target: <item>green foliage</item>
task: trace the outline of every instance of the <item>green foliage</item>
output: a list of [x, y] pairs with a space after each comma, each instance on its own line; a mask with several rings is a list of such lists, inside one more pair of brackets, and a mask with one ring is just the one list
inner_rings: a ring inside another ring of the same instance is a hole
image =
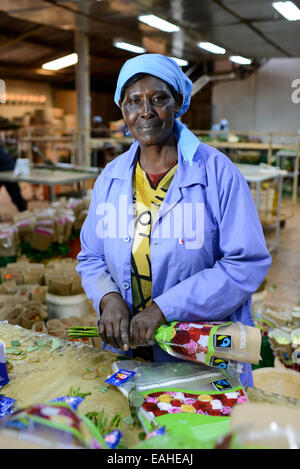
[[22, 255], [26, 255], [30, 260], [36, 263], [42, 262], [44, 260], [51, 259], [54, 257], [64, 257], [70, 252], [70, 248], [66, 242], [61, 244], [55, 243], [51, 243], [49, 247], [46, 251], [42, 251], [32, 248], [30, 243], [22, 242], [20, 244], [20, 251]]
[[18, 256], [16, 255], [14, 256], [0, 256], [0, 268], [8, 266], [6, 265], [12, 263], [16, 262]]
[[78, 389], [73, 389], [73, 387], [71, 387], [68, 392], [67, 396], [72, 397], [81, 397], [85, 398], [87, 396], [91, 395], [91, 392], [85, 393], [80, 391], [80, 387], [76, 388]]
[[112, 431], [112, 430], [119, 429], [121, 424], [121, 415], [119, 414], [115, 414], [109, 422], [108, 416], [104, 414], [104, 409], [103, 409], [99, 412], [90, 412], [86, 414], [86, 417], [90, 419], [97, 429], [100, 434], [103, 435]]

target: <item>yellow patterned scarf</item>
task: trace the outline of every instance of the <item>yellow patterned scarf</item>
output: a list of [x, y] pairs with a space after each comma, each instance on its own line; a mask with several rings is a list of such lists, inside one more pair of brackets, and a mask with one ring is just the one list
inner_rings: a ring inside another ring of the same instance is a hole
[[134, 314], [151, 305], [152, 283], [150, 249], [150, 241], [151, 229], [159, 210], [161, 204], [171, 183], [173, 177], [177, 169], [177, 164], [164, 173], [155, 186], [152, 178], [143, 170], [138, 161], [133, 178], [133, 201], [135, 209], [135, 225], [134, 238], [132, 247], [131, 264], [132, 289]]

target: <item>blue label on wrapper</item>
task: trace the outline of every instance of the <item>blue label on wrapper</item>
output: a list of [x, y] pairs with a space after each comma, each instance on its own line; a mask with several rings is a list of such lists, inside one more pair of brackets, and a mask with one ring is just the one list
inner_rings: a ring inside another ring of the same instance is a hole
[[114, 374], [106, 380], [105, 381], [106, 383], [111, 384], [117, 386], [119, 386], [127, 381], [133, 376], [137, 373], [136, 372], [129, 370], [124, 369], [120, 369], [117, 373]]
[[50, 401], [51, 402], [64, 402], [71, 406], [74, 410], [77, 410], [78, 407], [84, 399], [84, 398], [77, 396], [61, 396], [63, 397], [56, 398]]
[[0, 388], [5, 385], [9, 382], [9, 379], [7, 370], [5, 352], [4, 343], [0, 342]]
[[0, 394], [0, 418], [12, 413], [12, 408], [15, 402], [15, 399], [9, 397], [3, 396], [5, 395]]
[[108, 433], [103, 436], [105, 442], [108, 447], [112, 449], [115, 449], [119, 443], [122, 437], [122, 433], [118, 430], [114, 430]]

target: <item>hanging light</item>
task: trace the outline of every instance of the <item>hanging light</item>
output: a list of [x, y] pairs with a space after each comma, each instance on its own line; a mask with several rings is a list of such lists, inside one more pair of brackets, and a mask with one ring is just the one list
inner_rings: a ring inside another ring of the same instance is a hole
[[300, 20], [300, 9], [291, 1], [281, 1], [277, 2], [273, 2], [272, 5], [278, 12], [288, 20], [291, 21], [295, 21]]
[[196, 45], [201, 48], [206, 50], [212, 53], [219, 54], [225, 54], [226, 50], [225, 49], [214, 44], [210, 42], [200, 42]]
[[252, 62], [252, 60], [241, 56], [230, 56], [229, 59], [231, 61], [238, 64], [245, 65], [250, 65]]
[[138, 17], [138, 20], [150, 26], [161, 30], [165, 32], [178, 32], [180, 29], [180, 27], [158, 17], [154, 15], [143, 15]]
[[120, 42], [116, 41], [118, 42], [114, 42], [114, 46], [121, 49], [129, 51], [135, 53], [144, 53], [146, 50], [142, 47], [134, 45], [129, 43], [124, 42]]
[[49, 62], [42, 65], [42, 69], [47, 70], [52, 70], [54, 71], [62, 69], [73, 65], [77, 63], [78, 61], [78, 55], [77, 53], [73, 53], [55, 60]]

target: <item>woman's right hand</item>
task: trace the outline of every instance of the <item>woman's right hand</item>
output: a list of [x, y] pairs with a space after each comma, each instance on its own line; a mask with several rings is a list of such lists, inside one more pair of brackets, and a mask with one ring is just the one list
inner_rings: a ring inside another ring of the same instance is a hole
[[129, 348], [129, 336], [131, 316], [130, 310], [120, 294], [115, 292], [112, 292], [105, 295], [102, 299], [100, 305], [101, 313], [99, 327], [99, 334], [103, 342], [117, 349], [124, 349], [126, 352]]

